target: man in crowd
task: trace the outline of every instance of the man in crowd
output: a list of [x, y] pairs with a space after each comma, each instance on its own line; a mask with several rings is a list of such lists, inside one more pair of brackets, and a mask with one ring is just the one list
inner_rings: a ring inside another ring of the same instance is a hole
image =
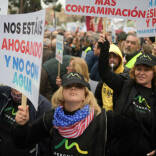
[[140, 41], [138, 37], [137, 37], [135, 33], [129, 33], [127, 36], [125, 43], [124, 56], [125, 67], [129, 69], [133, 67], [137, 57], [140, 55], [141, 55], [140, 48]]
[[[97, 97], [98, 103], [101, 107], [106, 109], [106, 111], [111, 110], [113, 110], [113, 99], [112, 101], [113, 94], [113, 90], [106, 85], [106, 84], [101, 81], [100, 81], [97, 86], [96, 88], [95, 95], [96, 99]], [[113, 72], [117, 73], [118, 74], [122, 73], [124, 69], [123, 58], [122, 54], [120, 50], [115, 44], [111, 44], [110, 46], [109, 53], [109, 64], [112, 71]]]

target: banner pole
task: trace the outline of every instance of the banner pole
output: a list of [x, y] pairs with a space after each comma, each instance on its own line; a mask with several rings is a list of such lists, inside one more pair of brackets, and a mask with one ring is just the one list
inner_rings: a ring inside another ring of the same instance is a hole
[[60, 78], [60, 62], [58, 62], [58, 75]]
[[103, 23], [103, 34], [106, 34], [106, 24], [107, 18], [104, 18]]
[[22, 96], [22, 104], [20, 104], [26, 108], [27, 102], [27, 98], [23, 93]]

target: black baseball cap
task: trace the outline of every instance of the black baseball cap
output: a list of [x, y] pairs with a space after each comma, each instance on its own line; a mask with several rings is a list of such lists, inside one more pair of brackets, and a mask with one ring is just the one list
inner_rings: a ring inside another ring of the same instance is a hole
[[144, 53], [140, 55], [137, 59], [135, 63], [135, 65], [138, 65], [143, 64], [148, 66], [152, 66], [151, 67], [156, 65], [156, 57], [149, 53]]
[[62, 81], [62, 85], [63, 87], [73, 84], [80, 84], [85, 87], [88, 87], [89, 85], [84, 79], [84, 77], [80, 74], [76, 72], [72, 72], [68, 73], [64, 75], [63, 74]]

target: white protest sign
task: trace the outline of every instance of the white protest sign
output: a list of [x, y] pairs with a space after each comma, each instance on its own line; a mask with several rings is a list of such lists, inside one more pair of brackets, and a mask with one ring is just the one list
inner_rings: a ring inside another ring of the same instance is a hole
[[152, 37], [156, 36], [156, 27], [151, 26], [151, 24], [148, 28], [146, 21], [144, 20], [141, 21], [136, 23], [137, 29], [137, 36], [140, 37], [151, 37], [154, 36]]
[[137, 29], [137, 33], [139, 37], [154, 36], [156, 36], [156, 0], [66, 0], [65, 11], [68, 14], [78, 15], [91, 16], [101, 17], [114, 18], [118, 18], [135, 20], [138, 22], [136, 23]]
[[0, 15], [6, 15], [8, 11], [8, 0], [0, 0]]
[[4, 16], [0, 16], [0, 22], [1, 20], [0, 27], [0, 68], [1, 66], [0, 75], [0, 83], [5, 84], [11, 87], [16, 89], [24, 94], [34, 105], [36, 109], [38, 105], [39, 90], [42, 59], [43, 51], [43, 41], [45, 17], [45, 11], [43, 10], [37, 12], [25, 14], [12, 15]]
[[75, 32], [77, 29], [78, 27], [80, 32], [81, 31], [86, 32], [86, 24], [77, 22], [69, 22], [67, 23], [66, 24], [66, 30], [68, 31]]
[[67, 31], [75, 32], [78, 26], [77, 27], [77, 23], [73, 22], [71, 22], [69, 23], [66, 24], [67, 29], [66, 27]]
[[64, 50], [63, 46], [64, 42], [63, 44], [64, 40], [64, 39], [62, 35], [57, 35], [56, 40], [56, 58], [59, 62], [60, 63], [62, 64], [63, 60], [63, 48]]
[[149, 4], [149, 0], [66, 0], [65, 11], [68, 14], [78, 15], [91, 16], [104, 17], [111, 18], [115, 18], [134, 19], [138, 19], [147, 17], [147, 13], [148, 14], [146, 10], [147, 9]]
[[145, 37], [156, 36], [156, 0], [149, 0], [149, 3], [147, 13], [148, 13], [146, 18], [145, 19], [141, 19], [136, 21], [137, 33], [138, 37]]

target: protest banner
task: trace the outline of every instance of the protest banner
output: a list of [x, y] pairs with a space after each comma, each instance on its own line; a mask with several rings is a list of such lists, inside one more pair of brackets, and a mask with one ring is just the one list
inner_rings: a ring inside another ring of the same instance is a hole
[[64, 39], [62, 35], [57, 35], [56, 40], [56, 60], [58, 60], [58, 76], [60, 76], [60, 62], [62, 65], [63, 59], [63, 51], [64, 47], [63, 49], [64, 45], [63, 47], [64, 43]]
[[147, 12], [148, 13], [146, 19], [141, 19], [136, 21], [137, 33], [138, 37], [143, 37], [156, 36], [156, 0], [149, 0], [149, 2]]
[[155, 36], [156, 34], [156, 30], [155, 26], [156, 22], [156, 0], [107, 0], [66, 0], [65, 11], [68, 14], [78, 15], [91, 16], [101, 17], [114, 18], [120, 18], [128, 20], [136, 20], [137, 32], [139, 37], [151, 36]]
[[90, 16], [103, 17], [112, 18], [116, 18], [133, 19], [144, 18], [148, 15], [147, 14], [146, 10], [149, 3], [148, 0], [107, 0], [66, 0], [65, 11], [68, 14], [79, 15]]
[[0, 15], [6, 15], [8, 11], [8, 0], [0, 0]]
[[56, 40], [56, 58], [59, 62], [60, 63], [62, 64], [63, 60], [63, 50], [64, 40], [62, 35], [57, 35]]
[[25, 14], [12, 15], [4, 16], [0, 15], [0, 37], [1, 35], [0, 42], [0, 65], [1, 69], [0, 71], [1, 75], [0, 79], [0, 83], [4, 84], [16, 89], [26, 96], [34, 105], [37, 110], [38, 103], [39, 91], [40, 82], [41, 68], [43, 52], [43, 39], [44, 31], [45, 11], [43, 10], [37, 12]]

